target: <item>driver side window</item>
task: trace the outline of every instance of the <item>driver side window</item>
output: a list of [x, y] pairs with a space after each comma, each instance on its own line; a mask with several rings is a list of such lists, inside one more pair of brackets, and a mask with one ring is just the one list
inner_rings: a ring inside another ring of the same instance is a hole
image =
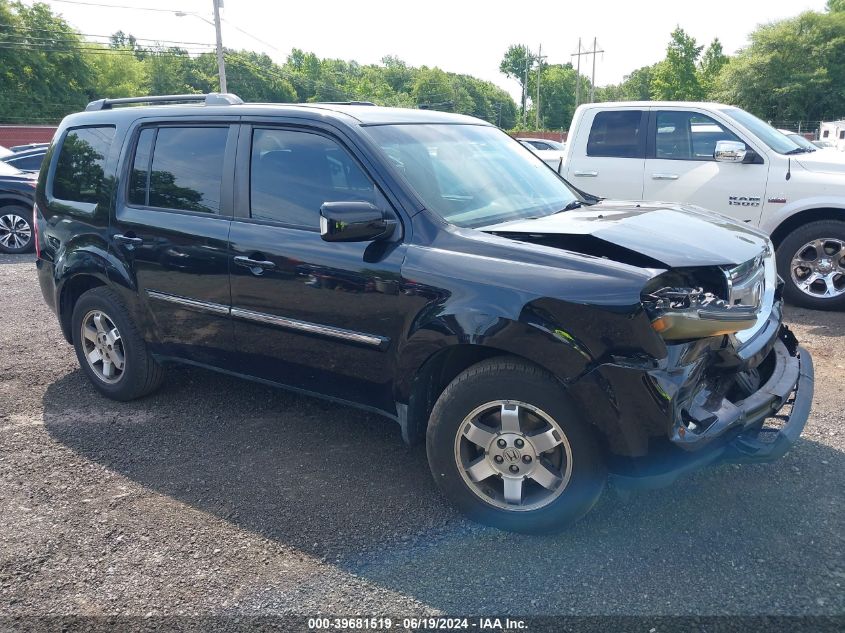
[[690, 160], [713, 160], [715, 147], [718, 141], [741, 141], [738, 137], [712, 118], [696, 112], [672, 111], [658, 111], [656, 117], [655, 157], [659, 159]]
[[250, 216], [255, 219], [277, 222], [290, 226], [315, 230], [319, 227], [320, 206], [325, 202], [340, 201], [359, 201], [376, 203], [376, 190], [373, 183], [344, 148], [329, 138], [309, 132], [280, 129], [254, 129], [250, 168]]

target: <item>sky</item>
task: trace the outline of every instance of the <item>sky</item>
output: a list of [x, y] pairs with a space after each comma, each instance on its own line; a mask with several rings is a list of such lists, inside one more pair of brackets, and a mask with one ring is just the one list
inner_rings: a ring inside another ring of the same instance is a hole
[[[281, 64], [293, 47], [323, 56], [376, 64], [386, 55], [394, 55], [413, 66], [436, 66], [451, 72], [464, 73], [494, 82], [518, 97], [518, 83], [503, 76], [497, 68], [508, 45], [524, 43], [535, 52], [541, 44], [547, 63], [570, 62], [581, 37], [583, 48], [592, 48], [594, 36], [603, 51], [596, 59], [596, 84], [619, 83], [631, 70], [662, 60], [671, 31], [679, 25], [704, 45], [717, 36], [728, 54], [747, 45], [747, 35], [759, 24], [793, 16], [805, 10], [824, 10], [825, 0], [709, 0], [705, 2], [682, 0], [614, 0], [507, 2], [489, 1], [429, 0], [421, 2], [370, 0], [317, 0], [310, 2], [254, 0], [224, 0], [222, 31], [224, 46], [264, 52]], [[71, 2], [47, 0], [48, 4], [84, 34], [108, 35], [120, 29], [141, 38], [214, 44], [214, 27], [196, 16], [212, 20], [213, 0], [82, 0]], [[149, 11], [86, 5], [82, 3], [146, 7]], [[582, 73], [591, 73], [591, 55], [582, 57]], [[196, 14], [177, 17], [175, 11]]]

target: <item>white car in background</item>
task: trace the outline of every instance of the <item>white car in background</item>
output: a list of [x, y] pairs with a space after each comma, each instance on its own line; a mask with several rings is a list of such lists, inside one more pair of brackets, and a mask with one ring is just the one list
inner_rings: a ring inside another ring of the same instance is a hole
[[783, 129], [779, 129], [777, 130], [794, 142], [800, 147], [804, 148], [810, 151], [815, 151], [821, 149], [827, 149], [829, 148], [817, 145], [810, 141], [804, 136], [798, 133]]
[[524, 138], [516, 138], [522, 144], [534, 153], [555, 170], [560, 173], [562, 166], [564, 151], [567, 144], [548, 139], [532, 138]]

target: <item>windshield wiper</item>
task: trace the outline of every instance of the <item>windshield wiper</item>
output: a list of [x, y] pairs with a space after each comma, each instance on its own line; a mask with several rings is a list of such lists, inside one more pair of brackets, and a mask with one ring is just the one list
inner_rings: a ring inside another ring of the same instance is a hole
[[809, 153], [814, 151], [816, 151], [808, 148], [797, 147], [796, 149], [790, 150], [785, 153], [787, 155], [793, 155], [803, 153]]
[[561, 209], [554, 213], [560, 213], [576, 209], [581, 207], [582, 203], [577, 200], [573, 200]]

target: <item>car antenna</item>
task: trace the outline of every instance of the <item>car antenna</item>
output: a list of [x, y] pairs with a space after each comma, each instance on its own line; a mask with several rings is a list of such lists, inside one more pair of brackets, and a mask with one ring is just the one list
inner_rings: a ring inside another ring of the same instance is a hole
[[788, 157], [788, 167], [787, 172], [785, 178], [787, 181], [790, 180], [791, 176], [791, 157]]

